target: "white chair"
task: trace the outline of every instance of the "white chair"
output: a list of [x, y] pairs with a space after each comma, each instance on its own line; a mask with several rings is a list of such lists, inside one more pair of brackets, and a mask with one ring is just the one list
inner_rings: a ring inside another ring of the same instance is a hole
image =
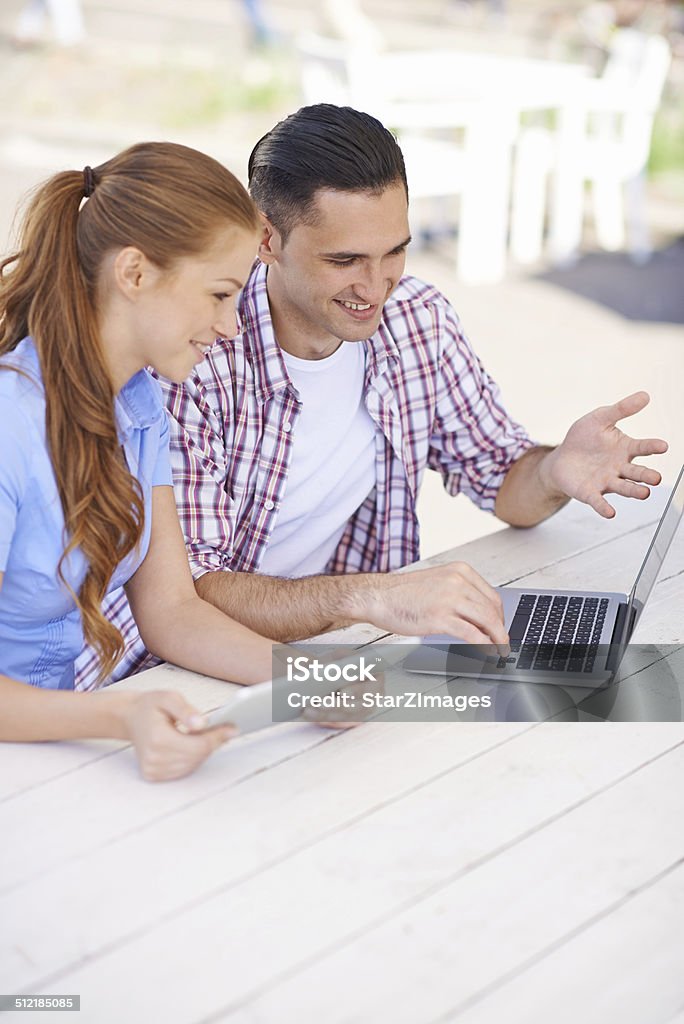
[[458, 275], [464, 283], [475, 284], [500, 280], [505, 274], [509, 183], [508, 168], [514, 133], [513, 119], [508, 111], [502, 111], [500, 101], [429, 99], [441, 96], [443, 81], [454, 76], [453, 55], [436, 63], [433, 55], [419, 52], [404, 54], [375, 51], [310, 34], [299, 38], [297, 48], [302, 96], [305, 103], [329, 102], [350, 105], [373, 114], [397, 134], [405, 160], [414, 225], [441, 232], [450, 216], [453, 199], [459, 202], [456, 262]]
[[512, 202], [511, 249], [514, 258], [523, 263], [537, 261], [542, 251], [547, 186], [551, 188], [549, 219], [549, 247], [551, 257], [559, 263], [573, 261], [581, 243], [584, 211], [584, 183], [591, 183], [596, 240], [604, 250], [619, 250], [627, 246], [634, 260], [645, 260], [651, 251], [643, 201], [644, 179], [650, 148], [653, 125], [671, 62], [670, 48], [664, 38], [630, 29], [616, 30], [603, 76], [580, 84], [561, 116], [561, 131], [551, 132], [543, 128], [530, 128], [521, 132], [517, 143]]

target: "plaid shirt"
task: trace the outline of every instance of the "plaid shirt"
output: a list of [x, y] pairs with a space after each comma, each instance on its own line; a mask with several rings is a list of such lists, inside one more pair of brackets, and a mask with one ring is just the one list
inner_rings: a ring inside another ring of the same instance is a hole
[[[416, 501], [425, 468], [439, 471], [449, 494], [464, 493], [483, 510], [493, 510], [497, 492], [510, 466], [533, 444], [522, 427], [511, 419], [501, 404], [498, 389], [477, 359], [450, 304], [435, 288], [406, 275], [386, 303], [378, 331], [364, 343], [366, 358], [364, 401], [376, 427], [376, 486], [351, 518], [327, 572], [389, 572], [420, 558]], [[257, 262], [242, 293], [239, 308], [242, 333], [230, 341], [218, 340], [190, 379], [181, 385], [160, 381], [170, 415], [172, 460], [176, 499], [194, 579], [210, 571], [258, 572], [283, 499], [300, 404], [274, 335], [266, 289], [266, 268]], [[123, 633], [128, 650], [115, 675], [117, 679], [158, 662], [145, 652], [123, 593], [111, 596], [104, 611]], [[77, 665], [78, 685], [87, 689], [95, 663], [92, 653], [84, 652]]]

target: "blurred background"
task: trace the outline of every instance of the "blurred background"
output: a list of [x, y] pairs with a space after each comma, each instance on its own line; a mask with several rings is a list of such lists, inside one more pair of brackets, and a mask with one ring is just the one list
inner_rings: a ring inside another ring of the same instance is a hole
[[[398, 134], [407, 159], [414, 241], [407, 269], [439, 286], [451, 300], [486, 367], [501, 386], [506, 404], [540, 442], [556, 443], [578, 415], [643, 387], [653, 398], [631, 429], [668, 438], [672, 447], [658, 465], [671, 483], [684, 456], [684, 3], [634, 0], [542, 3], [535, 0], [192, 0], [2, 0], [0, 7], [0, 235], [3, 253], [12, 247], [14, 216], [31, 187], [58, 169], [98, 164], [134, 141], [166, 138], [212, 153], [245, 181], [247, 158], [254, 144], [276, 121], [306, 102], [350, 103], [379, 115]], [[420, 502], [424, 557], [501, 526], [463, 499], [448, 499], [437, 478], [426, 480]]]

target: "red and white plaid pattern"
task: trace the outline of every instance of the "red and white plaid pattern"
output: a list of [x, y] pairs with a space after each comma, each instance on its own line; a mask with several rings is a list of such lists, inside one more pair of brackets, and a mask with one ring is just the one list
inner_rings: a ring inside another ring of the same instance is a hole
[[[425, 467], [439, 471], [449, 494], [464, 493], [482, 509], [493, 510], [497, 492], [510, 466], [533, 444], [524, 429], [504, 411], [497, 387], [477, 359], [449, 302], [433, 287], [406, 276], [386, 304], [379, 329], [366, 343], [365, 404], [377, 427], [376, 486], [351, 519], [328, 569], [329, 573], [388, 572], [420, 558], [416, 500]], [[220, 340], [183, 386], [160, 381], [171, 420], [171, 451], [176, 499], [194, 579], [211, 570], [257, 572], [282, 502], [300, 405], [273, 332], [266, 289], [266, 267], [257, 262], [242, 293], [239, 308], [242, 333], [230, 341]], [[111, 596], [104, 612], [124, 634], [128, 652], [115, 673], [117, 679], [156, 663], [141, 644], [123, 592]], [[87, 650], [77, 663], [78, 688], [88, 688], [92, 680], [95, 660]]]

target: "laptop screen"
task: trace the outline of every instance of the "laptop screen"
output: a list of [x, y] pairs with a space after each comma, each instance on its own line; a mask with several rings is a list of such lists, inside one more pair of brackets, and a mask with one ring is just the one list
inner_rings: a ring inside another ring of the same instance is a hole
[[677, 529], [684, 510], [684, 467], [682, 467], [662, 517], [652, 540], [630, 596], [629, 610], [635, 612], [633, 626], [636, 625], [644, 605], [652, 589], [668, 549]]

